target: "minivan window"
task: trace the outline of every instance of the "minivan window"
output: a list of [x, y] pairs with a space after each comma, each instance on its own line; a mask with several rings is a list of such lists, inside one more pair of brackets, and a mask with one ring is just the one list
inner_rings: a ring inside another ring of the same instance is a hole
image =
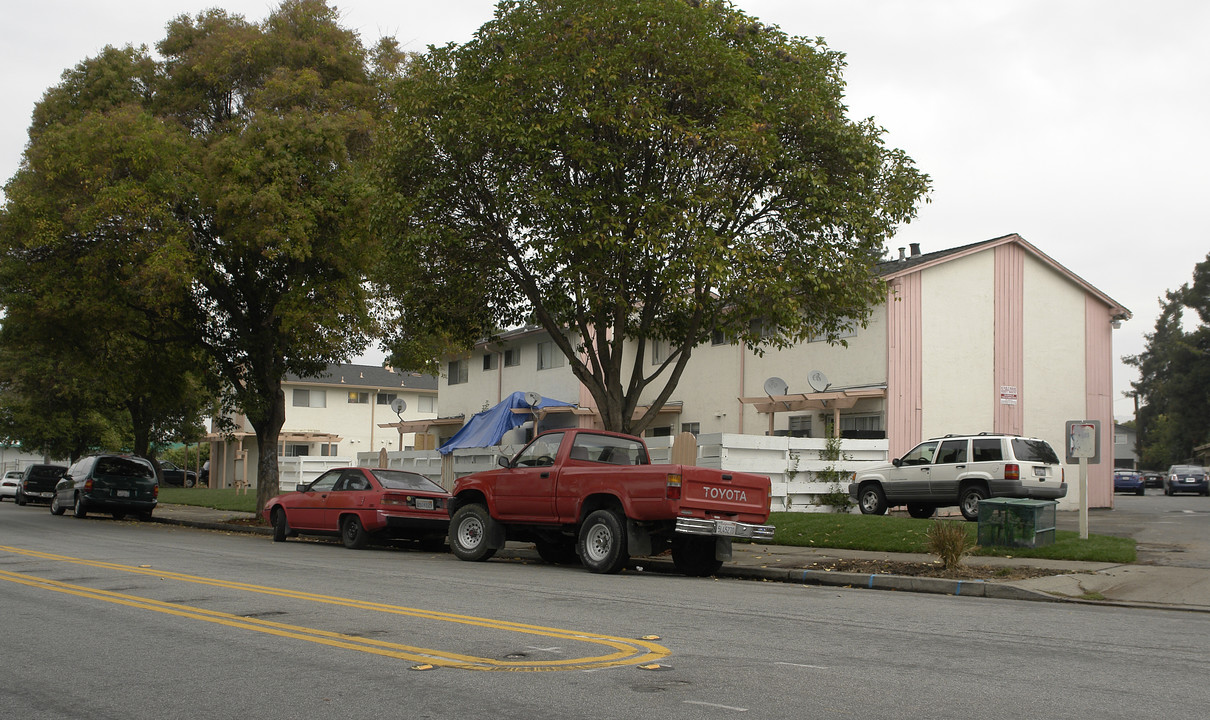
[[1059, 464], [1059, 459], [1055, 452], [1047, 442], [1040, 440], [1031, 440], [1020, 438], [1013, 438], [1012, 442], [1015, 456], [1019, 462], [1038, 462], [1050, 464]]
[[154, 470], [149, 465], [126, 458], [114, 457], [102, 457], [97, 460], [97, 465], [95, 469], [95, 474], [105, 476], [115, 476], [154, 479], [155, 475]]

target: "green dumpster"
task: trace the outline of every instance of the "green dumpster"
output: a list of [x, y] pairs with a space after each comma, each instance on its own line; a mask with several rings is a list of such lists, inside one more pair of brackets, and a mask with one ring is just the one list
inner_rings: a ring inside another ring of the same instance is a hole
[[1055, 537], [1057, 501], [1010, 498], [994, 498], [980, 501], [978, 511], [978, 545], [983, 546], [997, 546], [1033, 548], [1054, 544]]

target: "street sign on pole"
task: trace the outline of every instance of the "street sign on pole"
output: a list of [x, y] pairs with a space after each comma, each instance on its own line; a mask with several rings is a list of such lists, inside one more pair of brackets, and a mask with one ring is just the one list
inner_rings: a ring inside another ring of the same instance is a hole
[[1066, 462], [1071, 463], [1079, 461], [1079, 513], [1080, 539], [1088, 539], [1088, 463], [1100, 463], [1100, 420], [1084, 420], [1082, 421], [1066, 421]]

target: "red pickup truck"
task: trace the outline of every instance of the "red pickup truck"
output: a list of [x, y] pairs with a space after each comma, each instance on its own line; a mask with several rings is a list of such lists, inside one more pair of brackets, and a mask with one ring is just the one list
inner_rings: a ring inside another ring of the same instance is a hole
[[581, 562], [590, 572], [618, 573], [632, 556], [657, 555], [670, 548], [678, 571], [695, 576], [712, 575], [731, 554], [732, 538], [771, 539], [775, 528], [766, 524], [770, 509], [770, 479], [761, 475], [679, 465], [654, 465], [642, 440], [625, 434], [583, 429], [554, 430], [540, 435], [512, 458], [500, 457], [501, 468], [475, 473], [456, 480], [449, 533], [451, 550], [460, 560], [481, 561], [490, 558], [507, 540], [534, 541], [541, 558], [553, 563]]

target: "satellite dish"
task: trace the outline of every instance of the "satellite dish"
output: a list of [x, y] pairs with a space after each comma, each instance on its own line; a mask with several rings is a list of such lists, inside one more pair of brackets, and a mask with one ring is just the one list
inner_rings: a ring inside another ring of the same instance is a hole
[[395, 398], [390, 404], [392, 411], [399, 415], [406, 409], [407, 405], [405, 400], [401, 398]]
[[775, 376], [767, 379], [764, 383], [763, 388], [765, 393], [770, 396], [785, 396], [788, 390], [788, 384], [781, 378]]
[[808, 384], [817, 392], [825, 392], [830, 386], [827, 376], [822, 371], [816, 370], [811, 370], [808, 375]]
[[531, 408], [535, 408], [540, 404], [542, 397], [538, 392], [530, 391], [525, 393], [525, 401]]

